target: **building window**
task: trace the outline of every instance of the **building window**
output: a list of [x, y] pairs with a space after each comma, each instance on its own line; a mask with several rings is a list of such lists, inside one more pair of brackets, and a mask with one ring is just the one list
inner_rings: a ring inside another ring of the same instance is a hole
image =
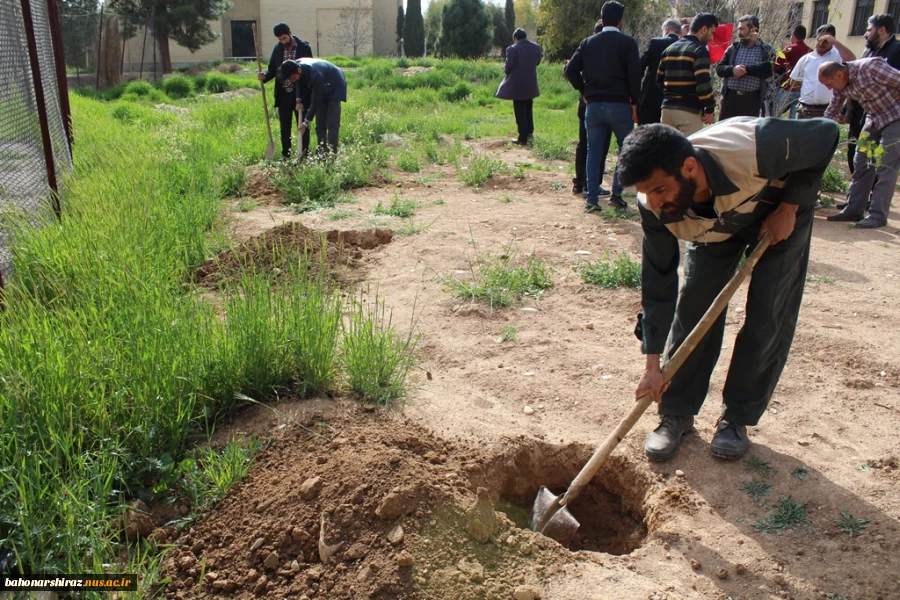
[[829, 7], [829, 0], [816, 0], [813, 4], [812, 21], [810, 29], [808, 33], [811, 37], [814, 37], [818, 28], [828, 23]]
[[900, 22], [900, 0], [890, 0], [888, 4], [887, 12], [891, 15], [896, 23]]
[[873, 14], [875, 0], [856, 0], [853, 23], [850, 33], [851, 36], [860, 36], [865, 34], [868, 26], [868, 20]]
[[803, 2], [795, 2], [790, 5], [789, 16], [789, 21], [791, 29], [802, 23], [803, 6]]

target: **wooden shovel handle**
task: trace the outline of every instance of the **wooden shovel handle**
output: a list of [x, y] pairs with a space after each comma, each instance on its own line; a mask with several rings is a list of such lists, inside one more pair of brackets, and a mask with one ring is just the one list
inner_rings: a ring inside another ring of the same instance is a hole
[[[700, 342], [728, 304], [736, 291], [751, 272], [770, 243], [769, 235], [765, 234], [742, 266], [720, 292], [701, 319], [674, 354], [662, 368], [663, 383], [670, 381], [687, 358]], [[577, 497], [605, 463], [612, 452], [652, 403], [652, 398], [649, 393], [638, 399], [630, 412], [598, 447], [590, 459], [570, 485], [566, 493], [559, 501], [560, 506], [565, 506]]]
[[[261, 80], [260, 85], [261, 89], [266, 119], [266, 123], [269, 141], [270, 144], [274, 144], [273, 134], [271, 129], [270, 118], [264, 84]], [[254, 39], [254, 43], [256, 52], [256, 59], [258, 67], [258, 71], [261, 72], [261, 61], [260, 57], [261, 53], [261, 49], [259, 39], [257, 33], [257, 26], [256, 22], [252, 22], [252, 31]]]

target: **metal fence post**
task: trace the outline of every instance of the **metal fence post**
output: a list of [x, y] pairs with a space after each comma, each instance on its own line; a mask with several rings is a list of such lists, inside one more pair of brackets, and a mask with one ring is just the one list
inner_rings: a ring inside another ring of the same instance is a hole
[[24, 23], [26, 30], [31, 35], [26, 35], [28, 51], [39, 119], [49, 187], [52, 191], [51, 196], [51, 201], [53, 209], [58, 218], [61, 216], [58, 192], [59, 192], [56, 174], [49, 124], [45, 94], [41, 76], [39, 58], [34, 34], [35, 30], [31, 9], [30, 0], [20, 0], [22, 9]]

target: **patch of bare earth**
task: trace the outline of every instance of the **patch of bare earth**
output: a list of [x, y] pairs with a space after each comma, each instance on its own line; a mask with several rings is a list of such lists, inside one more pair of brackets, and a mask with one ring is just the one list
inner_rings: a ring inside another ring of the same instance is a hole
[[[549, 172], [526, 169], [524, 180], [491, 180], [477, 191], [460, 184], [453, 168], [432, 166], [416, 174], [395, 173], [398, 185], [358, 190], [348, 219], [331, 223], [323, 212], [290, 217], [315, 230], [371, 228], [374, 206], [398, 194], [419, 202], [416, 221], [428, 224], [427, 230], [366, 252], [366, 276], [393, 310], [393, 323], [415, 323], [423, 336], [415, 387], [399, 415], [368, 414], [332, 401], [287, 403], [281, 410], [299, 417], [313, 406], [332, 427], [327, 442], [310, 436], [291, 421], [246, 422], [256, 434], [282, 436], [254, 468], [246, 484], [185, 536], [170, 558], [176, 562], [188, 553], [231, 585], [196, 587], [198, 578], [170, 562], [167, 572], [176, 577], [170, 597], [444, 598], [647, 599], [718, 598], [898, 598], [900, 560], [900, 480], [896, 432], [900, 430], [900, 335], [897, 213], [891, 213], [890, 227], [865, 232], [817, 217], [814, 227], [809, 282], [790, 359], [766, 416], [750, 431], [752, 456], [773, 466], [771, 494], [755, 502], [740, 490], [745, 481], [761, 477], [747, 471], [745, 462], [720, 462], [708, 453], [735, 334], [744, 321], [742, 292], [728, 311], [723, 358], [713, 375], [707, 401], [675, 460], [649, 464], [641, 453], [645, 434], [656, 425], [656, 415], [647, 413], [618, 448], [581, 509], [582, 535], [571, 550], [523, 531], [523, 512], [542, 483], [562, 491], [591, 451], [629, 410], [644, 361], [632, 332], [641, 297], [635, 290], [604, 290], [584, 284], [572, 269], [575, 262], [625, 254], [640, 260], [640, 223], [582, 213], [583, 199], [570, 195], [570, 174], [517, 148], [483, 143], [496, 158], [550, 166]], [[468, 277], [479, 254], [507, 252], [510, 244], [522, 254], [533, 253], [554, 268], [554, 285], [541, 299], [494, 311], [448, 294], [440, 281], [446, 276]], [[805, 502], [809, 526], [768, 535], [753, 528], [781, 496]], [[478, 487], [489, 490], [488, 522], [499, 524], [485, 542], [473, 540], [465, 511], [474, 505]], [[257, 228], [283, 224], [282, 214], [263, 207], [234, 217]], [[380, 519], [377, 508], [393, 493], [415, 504], [394, 519]], [[843, 511], [870, 522], [853, 537], [834, 524]], [[324, 513], [326, 545], [344, 542], [327, 565], [319, 559], [317, 541]], [[318, 495], [304, 499], [300, 488], [314, 477], [321, 477]], [[400, 524], [404, 539], [393, 546], [386, 536]], [[397, 230], [405, 221], [377, 217], [382, 226]], [[515, 327], [515, 341], [500, 341], [503, 327]], [[270, 552], [279, 552], [268, 571], [264, 563]]]

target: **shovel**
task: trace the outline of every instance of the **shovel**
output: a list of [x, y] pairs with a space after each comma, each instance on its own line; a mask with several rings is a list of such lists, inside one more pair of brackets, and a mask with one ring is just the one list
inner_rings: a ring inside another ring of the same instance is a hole
[[[612, 452], [652, 403], [652, 395], [646, 394], [638, 400], [629, 413], [595, 451], [591, 458], [574, 479], [563, 496], [555, 496], [544, 485], [540, 488], [531, 513], [531, 528], [568, 547], [580, 525], [567, 508], [602, 467]], [[696, 347], [725, 308], [736, 291], [750, 273], [770, 243], [768, 232], [760, 240], [744, 264], [720, 292], [706, 312], [672, 357], [667, 361], [662, 370], [663, 383], [669, 382], [690, 354]]]
[[[265, 160], [273, 160], [275, 153], [275, 146], [271, 129], [270, 118], [265, 90], [264, 83], [260, 82], [266, 119], [266, 125], [269, 139], [265, 151]], [[254, 21], [252, 28], [256, 52], [256, 56], [258, 67], [258, 71], [262, 72], [260, 58], [261, 50], [257, 33], [256, 23]]]

